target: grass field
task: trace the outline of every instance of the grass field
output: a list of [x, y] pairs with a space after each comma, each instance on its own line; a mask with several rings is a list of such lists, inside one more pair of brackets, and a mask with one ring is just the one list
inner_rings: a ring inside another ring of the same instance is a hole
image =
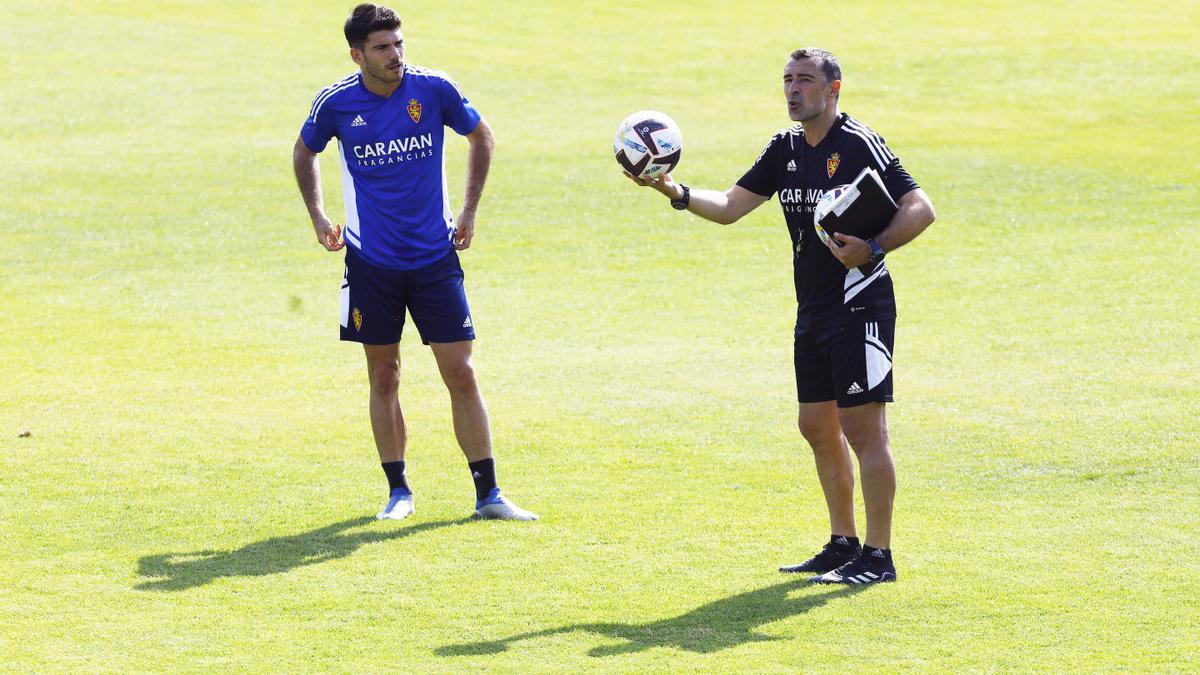
[[[339, 29], [351, 3], [77, 2], [54, 7], [0, 0], [0, 230], [0, 514], [0, 669], [18, 671], [247, 670], [476, 671], [1199, 670], [1200, 280], [1193, 258], [1200, 245], [1200, 73], [1194, 65], [1198, 2], [1170, 2], [782, 3], [411, 2], [400, 5], [411, 62], [448, 70], [490, 121], [499, 142], [472, 249], [463, 256], [479, 338], [476, 361], [493, 420], [501, 485], [543, 519], [533, 525], [471, 521], [471, 481], [451, 435], [447, 400], [429, 352], [410, 334], [401, 348], [417, 517], [388, 525], [370, 520], [386, 493], [370, 437], [361, 349], [336, 339], [341, 260], [317, 247], [291, 175], [290, 150], [315, 91], [352, 70]], [[769, 203], [734, 227], [705, 223], [628, 184], [609, 154], [614, 126], [634, 109], [665, 109], [683, 128], [687, 148], [677, 176], [692, 185], [725, 189], [787, 120], [779, 83], [787, 53], [805, 44], [831, 48], [846, 71], [841, 108], [880, 131], [935, 202], [940, 219], [923, 237], [888, 258], [898, 288], [897, 401], [888, 414], [900, 481], [894, 547], [901, 583], [861, 591], [809, 587], [774, 570], [804, 557], [829, 534], [811, 458], [794, 426], [789, 245], [778, 206]], [[325, 192], [331, 215], [342, 213], [335, 156], [325, 153]], [[449, 143], [451, 185], [460, 193], [466, 143]]]

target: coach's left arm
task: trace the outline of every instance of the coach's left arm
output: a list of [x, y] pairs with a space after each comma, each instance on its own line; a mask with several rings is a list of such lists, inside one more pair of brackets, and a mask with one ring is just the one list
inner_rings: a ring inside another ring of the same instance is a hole
[[464, 250], [470, 247], [474, 234], [476, 212], [491, 164], [495, 143], [491, 129], [485, 120], [481, 119], [475, 129], [466, 137], [469, 143], [466, 186], [464, 194], [463, 205], [459, 215], [453, 244], [456, 250]]
[[[913, 240], [935, 221], [936, 215], [931, 201], [921, 188], [916, 188], [903, 195], [898, 202], [898, 210], [888, 225], [875, 239], [885, 253], [892, 251]], [[871, 259], [871, 249], [865, 240], [850, 235], [838, 233], [832, 237], [841, 242], [841, 247], [831, 242], [827, 244], [834, 255], [848, 269], [865, 264]]]

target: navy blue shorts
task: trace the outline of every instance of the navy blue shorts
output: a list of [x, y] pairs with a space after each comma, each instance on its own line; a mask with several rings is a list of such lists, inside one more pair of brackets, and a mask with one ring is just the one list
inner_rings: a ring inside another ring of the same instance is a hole
[[795, 333], [794, 359], [799, 403], [808, 403], [836, 400], [838, 407], [851, 407], [873, 402], [893, 402], [892, 377], [892, 351], [894, 343], [895, 317], [839, 326], [802, 327], [798, 324]]
[[376, 345], [392, 344], [400, 341], [407, 309], [424, 343], [448, 343], [475, 339], [473, 324], [464, 289], [464, 276], [456, 251], [452, 250], [442, 259], [424, 268], [403, 271], [383, 269], [366, 263], [348, 245], [345, 260], [345, 273], [340, 296], [340, 340]]

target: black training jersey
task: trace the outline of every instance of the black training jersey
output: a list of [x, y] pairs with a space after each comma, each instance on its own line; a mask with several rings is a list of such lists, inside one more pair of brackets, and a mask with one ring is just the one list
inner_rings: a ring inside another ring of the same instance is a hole
[[868, 165], [878, 172], [888, 191], [895, 200], [918, 186], [878, 134], [843, 112], [821, 142], [814, 147], [808, 146], [802, 126], [796, 125], [774, 135], [755, 163], [737, 183], [741, 188], [768, 197], [777, 192], [793, 244], [794, 277], [798, 307], [798, 323], [832, 325], [867, 319], [880, 319], [896, 316], [892, 282], [886, 264], [882, 261], [868, 271], [865, 267], [847, 270], [818, 238], [813, 225], [813, 208], [822, 191], [849, 183]]

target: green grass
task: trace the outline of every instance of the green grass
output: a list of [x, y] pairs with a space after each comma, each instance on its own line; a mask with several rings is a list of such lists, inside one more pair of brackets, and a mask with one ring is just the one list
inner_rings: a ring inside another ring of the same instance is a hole
[[[398, 525], [367, 520], [385, 496], [370, 437], [361, 349], [335, 339], [340, 259], [317, 248], [290, 172], [290, 149], [315, 91], [352, 70], [339, 31], [348, 4], [78, 2], [61, 14], [4, 1], [0, 26], [0, 225], [7, 241], [0, 255], [0, 664], [11, 670], [669, 671], [894, 670], [1196, 670], [1200, 554], [1197, 523], [1200, 283], [1192, 257], [1200, 244], [1195, 2], [856, 3], [851, 8], [760, 2], [740, 8], [715, 0], [644, 9], [599, 3], [417, 2], [401, 6], [411, 62], [448, 70], [488, 118], [500, 140], [473, 247], [463, 258], [479, 336], [476, 360], [492, 414], [502, 486], [543, 519], [532, 525], [470, 522], [470, 480], [450, 432], [448, 404], [428, 350], [405, 338], [403, 391], [419, 515]], [[665, 109], [682, 125], [687, 143], [679, 178], [721, 190], [740, 177], [772, 133], [787, 124], [778, 79], [788, 51], [812, 43], [838, 53], [846, 74], [842, 108], [881, 131], [937, 205], [939, 222], [890, 261], [899, 295], [897, 403], [888, 409], [900, 480], [894, 545], [902, 582], [861, 592], [808, 587], [773, 570], [808, 553], [828, 532], [812, 462], [794, 426], [789, 245], [776, 204], [726, 228], [673, 212], [659, 196], [629, 186], [608, 153], [616, 122], [637, 108]], [[329, 212], [341, 214], [336, 159], [323, 156]], [[451, 142], [451, 185], [461, 189], [465, 142]]]

